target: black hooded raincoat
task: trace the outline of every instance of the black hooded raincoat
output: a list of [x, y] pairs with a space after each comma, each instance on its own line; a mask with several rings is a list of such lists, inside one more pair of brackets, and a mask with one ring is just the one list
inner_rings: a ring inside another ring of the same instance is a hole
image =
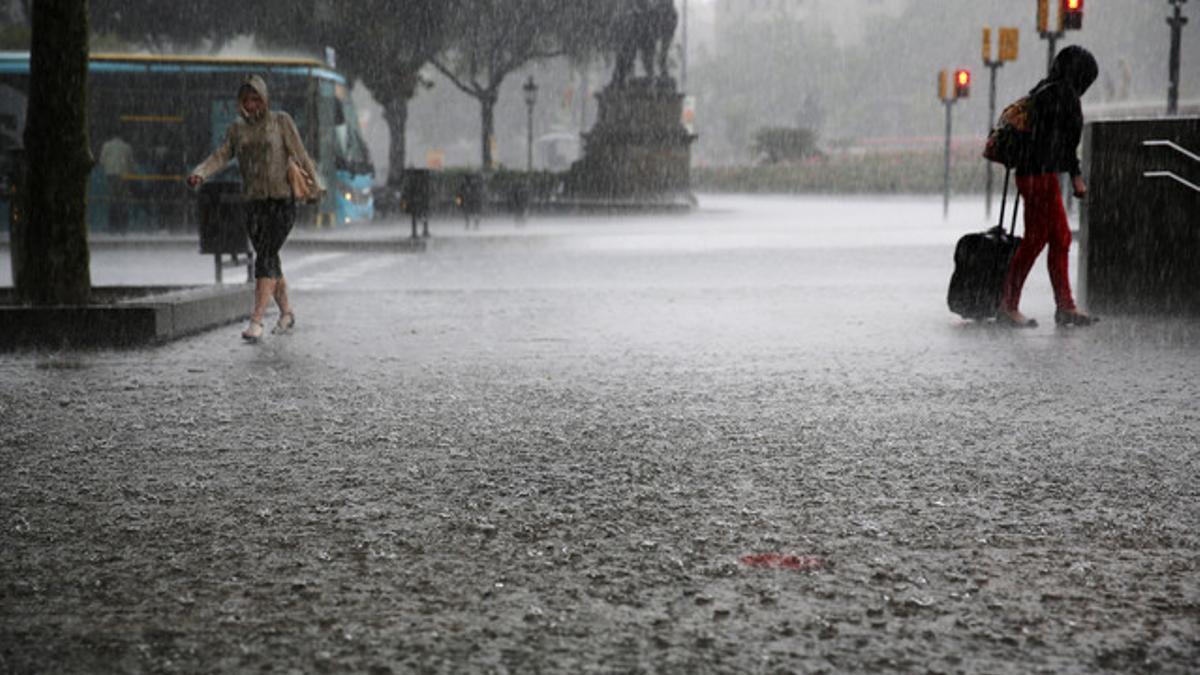
[[1080, 163], [1077, 152], [1083, 130], [1083, 119], [1080, 98], [1097, 78], [1098, 66], [1092, 54], [1082, 47], [1068, 46], [1058, 53], [1053, 63], [1048, 77], [1040, 82], [1030, 93], [1033, 102], [1032, 123], [1032, 142], [1027, 153], [1016, 165], [1018, 175], [1037, 175], [1066, 172], [1075, 177], [1081, 174]]

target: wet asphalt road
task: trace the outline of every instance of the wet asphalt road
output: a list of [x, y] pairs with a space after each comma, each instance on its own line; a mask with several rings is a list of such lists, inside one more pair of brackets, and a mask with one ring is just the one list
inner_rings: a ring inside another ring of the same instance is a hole
[[[1193, 672], [1200, 651], [1200, 321], [1110, 316], [1093, 329], [1055, 329], [1043, 260], [1030, 278], [1024, 310], [1044, 323], [1030, 332], [965, 325], [946, 312], [944, 298], [955, 238], [983, 225], [967, 214], [943, 225], [937, 199], [708, 198], [692, 216], [491, 222], [478, 234], [439, 222], [425, 254], [283, 252], [298, 309], [296, 333], [247, 347], [234, 326], [147, 351], [0, 354], [0, 672], [1067, 672]], [[192, 253], [110, 253], [93, 258], [96, 283], [207, 280], [211, 268]], [[796, 554], [807, 569], [765, 569], [745, 564], [744, 555]]]

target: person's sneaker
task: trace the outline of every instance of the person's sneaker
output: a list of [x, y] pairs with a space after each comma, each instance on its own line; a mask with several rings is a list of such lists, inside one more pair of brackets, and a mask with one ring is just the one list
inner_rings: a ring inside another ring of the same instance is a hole
[[1056, 310], [1055, 315], [1055, 323], [1059, 326], [1089, 326], [1099, 321], [1099, 318], [1090, 316], [1077, 310]]
[[294, 312], [288, 312], [281, 315], [272, 330], [272, 334], [283, 334], [291, 330], [295, 324]]
[[996, 323], [1001, 326], [1016, 328], [1036, 328], [1038, 324], [1036, 320], [1026, 317], [1018, 311], [1013, 311], [1001, 310], [996, 318]]
[[249, 342], [257, 342], [262, 338], [264, 330], [262, 322], [251, 320], [247, 328], [241, 335], [243, 339]]

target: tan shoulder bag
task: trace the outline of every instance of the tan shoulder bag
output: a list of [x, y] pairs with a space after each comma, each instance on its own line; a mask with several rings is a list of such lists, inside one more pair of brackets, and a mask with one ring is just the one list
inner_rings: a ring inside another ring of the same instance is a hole
[[315, 179], [302, 167], [293, 158], [289, 157], [287, 171], [287, 179], [295, 200], [305, 203], [315, 201], [319, 195]]

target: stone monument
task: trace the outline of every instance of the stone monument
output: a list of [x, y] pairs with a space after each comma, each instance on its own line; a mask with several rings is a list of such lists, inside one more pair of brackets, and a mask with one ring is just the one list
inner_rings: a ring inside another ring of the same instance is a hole
[[[614, 25], [612, 45], [616, 52], [613, 80], [599, 93], [597, 122], [591, 131], [584, 135], [583, 157], [572, 166], [566, 178], [565, 189], [571, 198], [620, 202], [690, 205], [695, 202], [690, 190], [690, 146], [697, 139], [682, 123], [684, 95], [669, 72], [668, 58], [678, 21], [673, 0], [627, 0]], [[636, 77], [636, 63], [640, 59], [644, 73], [643, 77]]]

